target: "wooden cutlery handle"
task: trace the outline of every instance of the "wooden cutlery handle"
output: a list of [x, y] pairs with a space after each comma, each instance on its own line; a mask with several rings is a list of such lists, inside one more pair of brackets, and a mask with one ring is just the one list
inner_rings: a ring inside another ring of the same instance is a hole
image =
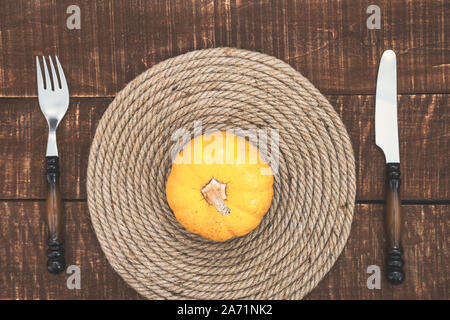
[[388, 237], [388, 248], [387, 271], [386, 275], [388, 280], [391, 284], [399, 284], [403, 282], [405, 276], [403, 269], [404, 262], [402, 258], [403, 251], [401, 244], [401, 237], [403, 225], [400, 194], [400, 163], [387, 163], [387, 177], [388, 184], [387, 188], [386, 209], [386, 221]]
[[55, 274], [62, 272], [65, 268], [65, 263], [63, 243], [63, 229], [62, 202], [59, 183], [59, 158], [56, 156], [46, 157], [46, 177], [48, 186], [48, 190], [46, 200], [46, 214], [49, 233], [47, 242], [48, 246], [47, 255], [48, 259], [47, 266], [48, 271]]

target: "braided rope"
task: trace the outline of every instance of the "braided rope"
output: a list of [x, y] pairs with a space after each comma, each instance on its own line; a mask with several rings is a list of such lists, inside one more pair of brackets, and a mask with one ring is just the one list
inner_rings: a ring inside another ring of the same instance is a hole
[[[90, 152], [87, 179], [88, 202], [92, 223], [102, 248], [110, 263], [126, 282], [145, 297], [155, 299], [300, 299], [310, 292], [330, 269], [343, 249], [350, 231], [355, 200], [355, 172], [353, 151], [345, 128], [334, 109], [310, 82], [283, 61], [260, 53], [230, 48], [217, 48], [191, 52], [159, 63], [133, 80], [118, 94], [101, 119]], [[194, 120], [201, 120], [204, 131], [213, 128], [220, 130], [235, 128], [276, 128], [279, 132], [279, 169], [274, 178], [274, 195], [271, 207], [258, 228], [247, 235], [224, 242], [213, 242], [188, 232], [177, 222], [166, 201], [165, 184], [171, 165], [170, 152], [175, 144], [170, 135], [178, 128], [191, 129]]]

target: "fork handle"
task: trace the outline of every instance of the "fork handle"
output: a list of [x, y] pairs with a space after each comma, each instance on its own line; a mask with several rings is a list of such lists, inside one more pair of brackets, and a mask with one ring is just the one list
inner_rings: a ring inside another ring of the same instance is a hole
[[48, 236], [47, 243], [48, 247], [47, 254], [48, 259], [47, 266], [48, 272], [56, 274], [62, 272], [65, 268], [66, 264], [65, 263], [63, 241], [63, 227], [62, 204], [59, 181], [59, 160], [58, 156], [46, 156], [46, 178], [48, 187], [46, 201], [46, 215], [49, 235]]

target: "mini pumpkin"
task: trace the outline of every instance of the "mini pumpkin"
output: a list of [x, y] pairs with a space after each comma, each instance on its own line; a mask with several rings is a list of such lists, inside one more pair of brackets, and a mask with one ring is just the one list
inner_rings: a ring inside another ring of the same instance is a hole
[[262, 158], [257, 148], [245, 139], [228, 132], [215, 132], [210, 134], [197, 137], [191, 140], [175, 158], [166, 185], [167, 201], [177, 220], [188, 230], [209, 239], [217, 241], [224, 241], [237, 236], [243, 236], [258, 226], [271, 205], [273, 194], [273, 174], [269, 166]]

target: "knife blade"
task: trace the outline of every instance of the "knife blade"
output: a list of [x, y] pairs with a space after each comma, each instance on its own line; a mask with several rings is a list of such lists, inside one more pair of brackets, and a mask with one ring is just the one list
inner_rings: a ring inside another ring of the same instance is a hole
[[383, 53], [381, 60], [378, 73], [376, 93], [375, 124], [375, 132], [376, 144], [383, 150], [386, 159], [386, 163], [400, 163], [398, 135], [397, 110], [397, 85], [396, 62], [396, 56], [393, 50], [388, 50]]
[[397, 81], [396, 56], [393, 50], [388, 50], [383, 53], [380, 63], [378, 72], [376, 94], [375, 119], [375, 142], [383, 151], [386, 159], [387, 177], [386, 208], [385, 216], [388, 239], [388, 253], [386, 273], [387, 280], [393, 284], [399, 284], [403, 282], [405, 277], [403, 269], [404, 263], [402, 256], [403, 252], [401, 241], [401, 236], [403, 227], [400, 194], [400, 161], [398, 132], [397, 111]]

